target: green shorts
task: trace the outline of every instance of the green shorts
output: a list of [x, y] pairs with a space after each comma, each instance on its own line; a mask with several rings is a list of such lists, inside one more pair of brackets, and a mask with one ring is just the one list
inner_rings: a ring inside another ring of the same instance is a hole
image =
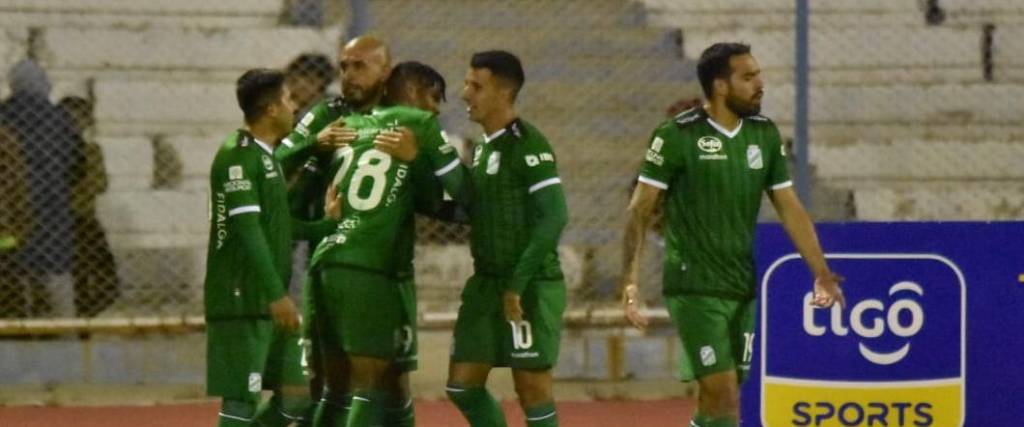
[[411, 279], [400, 280], [365, 270], [333, 267], [322, 269], [320, 282], [314, 286], [314, 307], [317, 324], [316, 328], [320, 338], [319, 344], [325, 353], [343, 353], [351, 355], [371, 357], [393, 361], [405, 371], [415, 370], [417, 366], [416, 303], [415, 287]]
[[756, 310], [756, 300], [742, 301], [695, 295], [666, 295], [666, 306], [682, 342], [683, 350], [681, 354], [678, 375], [681, 380], [688, 381], [716, 373], [735, 370], [741, 383], [745, 380], [749, 372], [753, 351], [754, 329]]
[[272, 390], [286, 385], [305, 386], [308, 382], [301, 365], [302, 352], [299, 334], [275, 329], [270, 320], [243, 319], [235, 320], [210, 321], [207, 325], [207, 394], [237, 400], [259, 401], [259, 391]]
[[557, 363], [559, 353], [563, 312], [566, 304], [566, 288], [563, 280], [536, 281], [529, 284], [520, 297], [524, 315], [523, 322], [512, 322], [505, 320], [502, 297], [508, 280], [474, 275], [468, 281], [461, 297], [462, 301], [455, 328], [450, 362], [482, 363], [497, 367], [510, 367], [514, 369], [550, 369]]

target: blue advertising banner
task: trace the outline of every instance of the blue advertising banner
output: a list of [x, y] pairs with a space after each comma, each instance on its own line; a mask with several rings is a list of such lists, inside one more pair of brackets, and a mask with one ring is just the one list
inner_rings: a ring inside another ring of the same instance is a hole
[[810, 304], [813, 279], [780, 225], [761, 225], [758, 231], [758, 257], [760, 312], [755, 357], [749, 382], [743, 385], [743, 426], [963, 426], [1024, 425], [1024, 362], [1024, 222], [951, 223], [855, 223], [818, 225], [818, 232], [832, 269], [845, 277], [846, 308], [814, 309]]

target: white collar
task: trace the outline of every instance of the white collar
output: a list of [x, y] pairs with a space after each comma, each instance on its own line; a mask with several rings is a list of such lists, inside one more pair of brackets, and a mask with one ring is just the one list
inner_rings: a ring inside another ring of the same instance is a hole
[[717, 123], [710, 117], [708, 117], [707, 120], [710, 125], [724, 135], [731, 139], [735, 137], [740, 131], [743, 125], [743, 119], [741, 118], [736, 128], [731, 131], [726, 130], [724, 127]]
[[273, 155], [273, 150], [269, 145], [262, 141], [254, 137], [253, 138], [253, 139], [258, 146], [259, 146], [270, 155]]
[[487, 144], [503, 135], [506, 131], [506, 127], [505, 129], [504, 127], [499, 130], [489, 135], [485, 135], [484, 138], [484, 143]]

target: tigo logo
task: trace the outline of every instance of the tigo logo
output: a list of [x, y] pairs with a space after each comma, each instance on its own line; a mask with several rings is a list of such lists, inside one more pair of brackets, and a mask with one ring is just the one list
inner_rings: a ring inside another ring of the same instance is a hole
[[966, 284], [959, 268], [949, 259], [933, 254], [831, 254], [827, 256], [832, 268], [849, 276], [844, 286], [848, 306], [844, 308], [816, 309], [810, 304], [813, 297], [806, 287], [813, 281], [798, 255], [792, 254], [779, 259], [766, 270], [762, 283], [761, 355], [762, 387], [761, 417], [764, 426], [962, 426], [964, 414], [966, 323]]

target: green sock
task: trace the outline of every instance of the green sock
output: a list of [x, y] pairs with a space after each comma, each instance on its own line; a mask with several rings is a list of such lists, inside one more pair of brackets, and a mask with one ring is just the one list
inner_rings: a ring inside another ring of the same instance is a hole
[[305, 417], [312, 404], [307, 396], [282, 396], [278, 393], [274, 393], [271, 399], [261, 404], [256, 414], [254, 425], [262, 427], [286, 427], [292, 424], [293, 422], [300, 426], [309, 425], [313, 420]]
[[218, 419], [218, 427], [249, 427], [253, 425], [253, 418], [256, 411], [254, 403], [236, 400], [228, 400], [223, 400]]
[[558, 422], [557, 413], [554, 402], [538, 405], [526, 409], [525, 412], [528, 427], [558, 427]]
[[404, 401], [392, 402], [394, 405], [385, 409], [383, 427], [414, 427], [415, 423], [414, 404], [411, 398]]
[[379, 427], [383, 421], [384, 403], [387, 394], [379, 390], [367, 389], [355, 391], [352, 397], [352, 404], [348, 414], [346, 427]]
[[732, 417], [712, 417], [697, 413], [691, 422], [691, 427], [738, 427], [738, 422]]
[[337, 394], [328, 389], [324, 393], [323, 398], [317, 406], [313, 419], [313, 426], [318, 427], [345, 427], [351, 402], [351, 396], [346, 394]]
[[507, 427], [504, 415], [498, 403], [484, 387], [474, 387], [464, 388], [449, 385], [446, 389], [450, 399], [460, 411], [472, 427]]

